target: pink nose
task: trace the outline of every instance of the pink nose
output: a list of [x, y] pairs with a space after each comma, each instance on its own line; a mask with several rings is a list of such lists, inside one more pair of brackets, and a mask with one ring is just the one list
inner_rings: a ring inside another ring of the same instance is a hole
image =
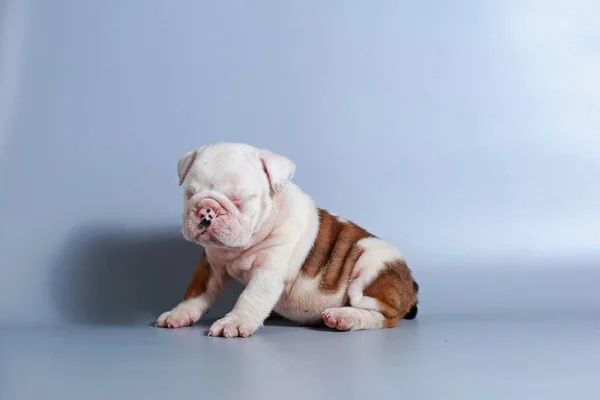
[[201, 220], [199, 226], [200, 229], [205, 229], [209, 228], [213, 219], [217, 217], [217, 215], [212, 209], [205, 207], [206, 208], [201, 208], [198, 213]]
[[198, 212], [198, 214], [201, 219], [205, 219], [212, 220], [212, 219], [217, 217], [217, 215], [211, 208], [205, 207], [203, 208], [201, 208]]

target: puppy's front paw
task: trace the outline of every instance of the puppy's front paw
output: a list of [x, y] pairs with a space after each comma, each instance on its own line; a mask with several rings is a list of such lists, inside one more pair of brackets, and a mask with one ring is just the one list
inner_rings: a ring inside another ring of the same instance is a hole
[[251, 319], [234, 315], [228, 315], [223, 318], [213, 323], [208, 332], [208, 336], [221, 336], [227, 338], [240, 337], [245, 338], [252, 335], [258, 328], [261, 324]]
[[181, 303], [172, 310], [161, 314], [157, 320], [156, 325], [158, 327], [177, 328], [194, 325], [200, 318], [201, 314], [198, 308], [189, 304]]

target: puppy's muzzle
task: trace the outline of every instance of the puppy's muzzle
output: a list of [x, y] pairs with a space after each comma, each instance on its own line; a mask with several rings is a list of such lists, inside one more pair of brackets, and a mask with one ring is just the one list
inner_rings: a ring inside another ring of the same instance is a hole
[[210, 227], [212, 220], [217, 217], [217, 213], [216, 213], [210, 208], [205, 207], [199, 210], [198, 214], [200, 218], [199, 228], [201, 229], [205, 229], [209, 227]]

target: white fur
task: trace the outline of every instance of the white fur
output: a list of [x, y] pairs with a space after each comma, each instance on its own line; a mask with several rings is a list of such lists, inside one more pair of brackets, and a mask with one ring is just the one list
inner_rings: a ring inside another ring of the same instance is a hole
[[343, 330], [377, 329], [383, 327], [385, 318], [380, 312], [371, 310], [352, 307], [342, 307], [338, 308], [331, 308], [324, 311], [325, 320], [328, 325]]
[[350, 222], [346, 219], [337, 214], [331, 213], [329, 213], [333, 216], [341, 223], [347, 223]]
[[162, 313], [157, 320], [156, 326], [161, 327], [180, 327], [192, 325], [200, 319], [216, 302], [223, 292], [226, 285], [230, 278], [225, 269], [214, 269], [209, 280], [206, 291], [198, 297], [183, 301], [172, 310]]
[[[318, 234], [318, 212], [313, 200], [290, 180], [294, 174], [295, 165], [283, 156], [242, 144], [221, 143], [211, 146], [206, 146], [186, 154], [179, 162], [179, 176], [186, 193], [183, 217], [183, 232], [186, 239], [203, 245], [213, 270], [222, 272], [223, 276], [212, 276], [207, 293], [196, 299], [186, 301], [159, 318], [158, 325], [179, 324], [196, 320], [213, 304], [221, 290], [224, 274], [235, 278], [246, 286], [231, 312], [210, 327], [209, 335], [226, 337], [249, 336], [259, 328], [272, 310], [288, 318], [302, 322], [315, 322], [321, 319], [324, 311], [347, 316], [355, 328], [380, 326], [383, 320], [375, 300], [362, 295], [363, 288], [371, 282], [387, 261], [402, 257], [395, 247], [379, 239], [363, 239], [358, 243], [364, 250], [356, 265], [350, 287], [344, 284], [337, 293], [323, 294], [318, 289], [318, 279], [306, 279], [298, 273]], [[211, 222], [210, 232], [198, 237], [198, 209], [208, 206], [220, 215]], [[250, 200], [238, 209], [229, 197], [233, 195]], [[352, 305], [362, 309], [341, 308], [347, 291]]]
[[378, 311], [380, 306], [376, 300], [368, 296], [363, 296], [363, 291], [366, 286], [373, 281], [385, 266], [385, 263], [404, 258], [399, 250], [391, 244], [379, 238], [372, 237], [361, 239], [357, 244], [365, 250], [357, 261], [353, 271], [353, 279], [348, 289], [348, 295], [350, 300], [350, 304], [354, 307], [368, 309]]

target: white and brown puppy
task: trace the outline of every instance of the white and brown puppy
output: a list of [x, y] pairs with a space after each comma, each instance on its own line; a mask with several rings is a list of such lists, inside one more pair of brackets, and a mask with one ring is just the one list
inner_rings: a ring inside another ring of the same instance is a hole
[[323, 324], [343, 331], [395, 327], [402, 318], [416, 318], [418, 286], [398, 249], [356, 225], [316, 207], [312, 199], [291, 181], [295, 171], [295, 163], [280, 155], [241, 143], [218, 143], [188, 152], [178, 162], [179, 183], [185, 187], [183, 222], [184, 238], [203, 246], [205, 250], [182, 302], [172, 310], [164, 313], [157, 320], [156, 326], [175, 328], [192, 325], [214, 304], [231, 278], [239, 280], [245, 287], [232, 311], [211, 326], [208, 333], [212, 336], [246, 337], [254, 333], [272, 312], [302, 324]]

